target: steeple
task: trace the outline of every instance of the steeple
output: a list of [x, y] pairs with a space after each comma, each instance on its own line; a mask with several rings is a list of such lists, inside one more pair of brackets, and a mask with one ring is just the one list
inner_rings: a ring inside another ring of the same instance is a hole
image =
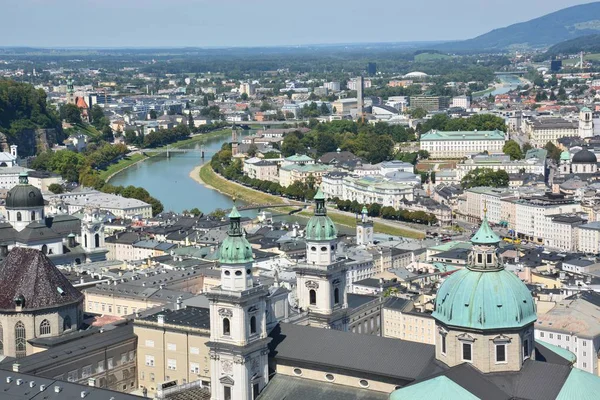
[[373, 243], [373, 222], [369, 218], [368, 214], [368, 210], [365, 205], [361, 212], [361, 220], [357, 223], [356, 234], [356, 243], [359, 245], [369, 245]]
[[239, 146], [237, 135], [237, 129], [235, 123], [232, 127], [232, 143], [231, 141], [232, 149], [232, 156], [235, 157], [238, 153], [238, 144]]

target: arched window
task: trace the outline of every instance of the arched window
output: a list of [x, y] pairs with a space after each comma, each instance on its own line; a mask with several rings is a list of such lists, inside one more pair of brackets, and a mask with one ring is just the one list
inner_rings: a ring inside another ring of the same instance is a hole
[[334, 302], [335, 304], [339, 304], [340, 300], [339, 299], [339, 288], [335, 288], [334, 291]]
[[27, 355], [26, 342], [26, 330], [24, 324], [20, 321], [15, 324], [15, 346], [16, 354], [15, 352], [17, 358], [25, 357]]
[[63, 331], [65, 331], [71, 329], [72, 324], [71, 317], [68, 315], [64, 317], [63, 322]]
[[51, 327], [49, 321], [46, 319], [45, 319], [41, 322], [40, 327], [40, 335], [47, 335], [51, 334]]
[[309, 292], [309, 301], [310, 305], [316, 305], [316, 291], [313, 289], [312, 288]]
[[48, 252], [48, 248], [46, 244], [43, 245], [41, 250], [43, 254], [47, 254]]
[[256, 332], [256, 317], [254, 316], [253, 315], [250, 319], [250, 332], [251, 334], [255, 334]]
[[31, 221], [35, 221], [36, 217], [35, 219], [35, 211], [31, 211]]
[[1, 324], [0, 325], [0, 355], [2, 355], [4, 354], [3, 343], [3, 328]]
[[88, 245], [88, 241], [87, 234], [84, 234], [84, 246], [86, 249]]
[[96, 233], [94, 237], [95, 243], [95, 248], [99, 248], [100, 246], [100, 237], [98, 233]]
[[17, 221], [22, 221], [22, 217], [21, 212], [17, 212]]
[[225, 335], [229, 336], [230, 334], [230, 321], [228, 318], [224, 318], [223, 321], [223, 335]]

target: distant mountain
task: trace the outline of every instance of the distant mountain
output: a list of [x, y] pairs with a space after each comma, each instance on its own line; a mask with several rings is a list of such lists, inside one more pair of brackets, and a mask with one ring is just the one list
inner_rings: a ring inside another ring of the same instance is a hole
[[600, 2], [586, 4], [570, 7], [555, 12], [529, 21], [494, 30], [490, 32], [469, 40], [445, 43], [434, 48], [449, 51], [471, 51], [494, 50], [504, 50], [512, 48], [537, 48], [549, 46], [568, 40], [583, 36], [594, 34], [600, 34]]
[[581, 52], [581, 51], [593, 53], [600, 53], [600, 34], [595, 34], [593, 35], [588, 35], [562, 42], [554, 45], [548, 49], [544, 56], [546, 59], [553, 56], [562, 55], [575, 54]]

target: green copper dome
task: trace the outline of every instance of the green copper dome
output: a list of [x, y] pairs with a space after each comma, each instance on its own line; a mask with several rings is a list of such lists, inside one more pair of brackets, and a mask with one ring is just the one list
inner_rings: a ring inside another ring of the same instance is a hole
[[528, 288], [515, 274], [504, 269], [492, 271], [477, 271], [466, 268], [452, 274], [442, 285], [436, 294], [434, 317], [437, 321], [450, 326], [483, 330], [490, 329], [504, 329], [519, 328], [534, 322], [537, 318], [533, 299]]
[[479, 229], [471, 239], [472, 244], [485, 244], [489, 245], [494, 244], [498, 244], [501, 240], [499, 236], [491, 229], [487, 220], [487, 216], [485, 216]]
[[227, 237], [221, 244], [219, 251], [219, 262], [222, 264], [238, 264], [249, 263], [253, 261], [252, 249], [251, 246], [242, 233], [241, 224], [241, 216], [234, 205], [230, 214], [229, 213], [230, 222], [230, 226]]
[[315, 213], [310, 219], [306, 226], [306, 241], [320, 241], [333, 240], [337, 238], [337, 229], [331, 219], [326, 215], [325, 198], [320, 188], [314, 198], [316, 204]]
[[28, 176], [26, 172], [24, 172], [19, 175], [19, 184], [15, 186], [10, 190], [8, 191], [5, 204], [7, 209], [15, 209], [37, 207], [44, 207], [44, 200], [41, 191], [37, 188], [28, 183]]

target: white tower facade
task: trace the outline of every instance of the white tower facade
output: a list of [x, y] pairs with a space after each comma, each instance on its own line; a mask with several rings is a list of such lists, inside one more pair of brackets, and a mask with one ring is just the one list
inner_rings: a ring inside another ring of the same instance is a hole
[[207, 296], [210, 302], [210, 340], [207, 344], [210, 350], [211, 366], [211, 400], [255, 400], [268, 382], [268, 344], [270, 340], [266, 328], [266, 298], [269, 290], [262, 285], [254, 283], [252, 275], [253, 260], [251, 247], [242, 232], [240, 215], [234, 207], [230, 215], [230, 226], [227, 237], [220, 246], [221, 285], [211, 289]]
[[104, 226], [98, 209], [86, 209], [82, 222], [81, 231], [81, 243], [84, 249], [88, 252], [92, 252], [101, 249], [105, 248], [105, 239]]
[[295, 268], [297, 280], [297, 292], [298, 306], [304, 311], [308, 311], [308, 325], [341, 330], [346, 330], [347, 321], [345, 312], [347, 307], [346, 278], [346, 268], [345, 260], [337, 260], [335, 256], [338, 244], [337, 230], [330, 218], [326, 215], [325, 198], [320, 189], [315, 197], [316, 206], [315, 214], [309, 221], [306, 227], [306, 262], [298, 264]]
[[592, 112], [589, 108], [585, 107], [580, 110], [579, 118], [579, 122], [578, 133], [580, 137], [584, 139], [594, 137], [593, 117]]
[[356, 234], [356, 241], [358, 245], [368, 246], [373, 244], [373, 224], [372, 220], [368, 216], [368, 210], [364, 206], [361, 213], [361, 220], [357, 223]]

